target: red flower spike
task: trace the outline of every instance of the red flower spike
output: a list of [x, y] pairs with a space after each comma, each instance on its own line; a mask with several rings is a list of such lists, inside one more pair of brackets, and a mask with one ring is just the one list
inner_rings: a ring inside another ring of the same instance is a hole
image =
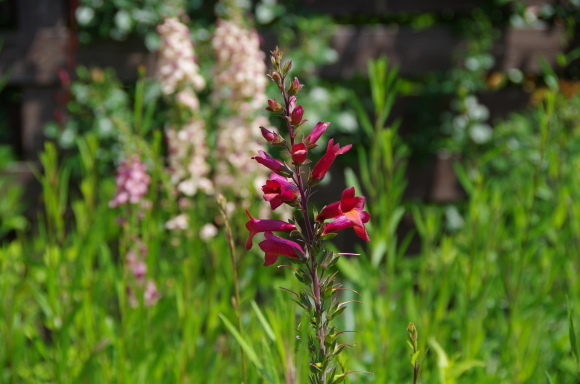
[[343, 154], [347, 152], [351, 149], [352, 145], [350, 144], [342, 148], [341, 149], [339, 144], [334, 145], [334, 139], [330, 139], [327, 146], [327, 151], [323, 157], [318, 161], [314, 167], [310, 176], [309, 184], [312, 186], [318, 184], [324, 177], [328, 171], [334, 161], [338, 155]]
[[302, 122], [302, 118], [304, 113], [304, 109], [301, 105], [297, 105], [293, 110], [291, 114], [291, 123], [296, 127], [298, 127]]
[[318, 146], [316, 142], [325, 131], [330, 124], [330, 122], [320, 122], [316, 124], [317, 125], [313, 128], [312, 132], [303, 139], [303, 143], [310, 149], [314, 148]]
[[300, 143], [292, 146], [291, 150], [291, 154], [293, 161], [296, 165], [300, 165], [303, 164], [307, 157], [308, 153], [308, 151], [306, 145], [302, 143]]
[[355, 226], [351, 220], [345, 215], [338, 216], [333, 222], [326, 224], [326, 225], [322, 234], [324, 235], [329, 233], [333, 233], [350, 227], [353, 227], [356, 235], [362, 239], [366, 241], [370, 241], [369, 237], [364, 226], [370, 219], [370, 213], [362, 211], [360, 213], [360, 217], [363, 224], [362, 226]]
[[292, 183], [287, 180], [287, 178], [280, 176], [275, 173], [271, 173], [270, 178], [262, 188], [264, 194], [263, 198], [270, 203], [271, 209], [274, 210], [280, 206], [284, 202], [291, 204], [298, 200], [299, 192], [298, 188]]
[[265, 252], [265, 260], [264, 267], [275, 263], [280, 255], [298, 259], [300, 258], [297, 252], [304, 254], [302, 247], [298, 244], [292, 241], [273, 235], [272, 232], [265, 232], [266, 240], [259, 243], [260, 249]]
[[291, 232], [296, 230], [296, 226], [292, 224], [282, 221], [278, 220], [260, 219], [256, 219], [252, 217], [250, 213], [246, 210], [245, 212], [250, 219], [245, 225], [249, 232], [249, 236], [246, 243], [246, 250], [251, 249], [253, 245], [252, 240], [256, 233], [265, 232], [279, 231], [286, 232]]
[[256, 161], [282, 176], [289, 177], [294, 173], [282, 162], [273, 158], [267, 153], [261, 150], [258, 151], [260, 156], [252, 157]]

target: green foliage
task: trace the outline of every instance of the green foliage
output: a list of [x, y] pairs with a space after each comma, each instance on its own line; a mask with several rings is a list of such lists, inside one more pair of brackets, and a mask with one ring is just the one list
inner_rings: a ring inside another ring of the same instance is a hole
[[[25, 207], [25, 203], [23, 200], [23, 187], [15, 182], [17, 171], [18, 170], [8, 169], [14, 165], [14, 157], [9, 147], [5, 146], [0, 146], [0, 194], [2, 197], [0, 200], [0, 242], [9, 231], [25, 231], [28, 227], [28, 221], [23, 214]], [[9, 171], [16, 171], [16, 172], [10, 175]]]

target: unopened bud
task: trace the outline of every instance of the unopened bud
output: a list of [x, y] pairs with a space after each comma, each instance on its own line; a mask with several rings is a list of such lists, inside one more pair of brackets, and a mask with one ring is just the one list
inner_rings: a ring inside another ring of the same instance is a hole
[[283, 147], [285, 146], [285, 141], [282, 136], [281, 136], [275, 132], [270, 131], [265, 128], [262, 126], [260, 126], [261, 132], [264, 139], [268, 141], [268, 143], [274, 146]]
[[300, 143], [292, 146], [291, 150], [291, 154], [293, 161], [296, 165], [302, 165], [305, 161], [307, 159], [308, 151], [306, 145], [302, 143]]
[[416, 350], [417, 348], [417, 343], [418, 335], [416, 327], [415, 327], [414, 323], [410, 322], [407, 327], [408, 337], [409, 337], [409, 341], [413, 349]]
[[274, 56], [269, 57], [271, 58], [271, 62], [273, 67], [275, 68], [273, 69], [279, 70], [279, 67]]
[[224, 195], [220, 193], [216, 199], [221, 209], [224, 211], [226, 210], [227, 202], [227, 201]]
[[282, 73], [286, 75], [291, 69], [292, 67], [292, 60], [289, 60], [284, 63], [283, 71]]
[[301, 90], [304, 85], [300, 84], [298, 79], [299, 78], [295, 77], [291, 84], [289, 89], [288, 92], [289, 95], [292, 96], [296, 94]]
[[276, 113], [282, 111], [282, 106], [275, 100], [270, 100], [269, 98], [268, 103], [269, 107], [266, 108], [266, 110]]
[[291, 117], [291, 122], [294, 126], [298, 127], [302, 122], [302, 118], [304, 113], [303, 107], [301, 105], [297, 105], [292, 112]]
[[276, 71], [272, 71], [271, 76], [272, 80], [278, 85], [280, 85], [282, 82], [282, 78], [280, 74]]

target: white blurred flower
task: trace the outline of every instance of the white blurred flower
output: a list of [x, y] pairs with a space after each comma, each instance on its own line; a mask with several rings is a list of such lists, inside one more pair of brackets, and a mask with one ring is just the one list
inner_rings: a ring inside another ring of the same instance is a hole
[[231, 192], [243, 199], [254, 196], [251, 180], [264, 179], [268, 170], [250, 158], [260, 150], [264, 150], [264, 141], [260, 132], [259, 126], [270, 127], [268, 119], [258, 114], [266, 104], [265, 88], [267, 83], [265, 60], [265, 54], [260, 50], [259, 37], [255, 29], [246, 29], [233, 22], [221, 19], [217, 23], [217, 28], [212, 39], [212, 44], [216, 57], [216, 65], [214, 75], [214, 88], [212, 96], [213, 103], [223, 103], [229, 109], [229, 115], [218, 121], [217, 149], [216, 153], [217, 159], [214, 181], [218, 190]]
[[161, 35], [160, 54], [158, 70], [158, 75], [161, 85], [162, 92], [166, 95], [172, 94], [183, 88], [191, 85], [197, 92], [205, 87], [205, 81], [199, 72], [195, 57], [189, 29], [175, 18], [165, 18], [162, 24], [157, 27], [157, 31]]
[[165, 223], [165, 228], [169, 230], [177, 230], [175, 229], [183, 230], [187, 229], [189, 226], [189, 217], [186, 213], [182, 213]]
[[218, 234], [218, 230], [213, 224], [209, 223], [206, 223], [201, 229], [199, 233], [200, 238], [204, 241], [208, 241], [209, 239], [213, 238]]

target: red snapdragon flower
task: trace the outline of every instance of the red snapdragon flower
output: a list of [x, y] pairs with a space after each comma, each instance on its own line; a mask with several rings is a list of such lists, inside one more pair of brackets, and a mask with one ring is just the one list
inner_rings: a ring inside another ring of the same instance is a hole
[[299, 165], [303, 164], [306, 160], [308, 153], [307, 146], [303, 143], [300, 143], [293, 145], [291, 149], [291, 155], [294, 163], [298, 165]]
[[309, 135], [308, 135], [303, 139], [303, 143], [310, 149], [314, 148], [318, 146], [316, 142], [325, 131], [330, 124], [330, 122], [320, 122], [315, 125], [315, 126]]
[[293, 258], [300, 259], [300, 257], [297, 252], [304, 254], [302, 247], [298, 244], [292, 241], [273, 235], [272, 232], [265, 232], [266, 240], [259, 243], [260, 249], [265, 252], [265, 261], [264, 266], [270, 265], [276, 262], [279, 256], [281, 255]]
[[317, 162], [312, 171], [310, 178], [309, 185], [315, 185], [319, 183], [324, 177], [328, 171], [334, 161], [338, 155], [346, 153], [347, 151], [351, 149], [352, 145], [350, 144], [342, 148], [341, 149], [339, 144], [334, 145], [334, 139], [330, 139], [327, 146], [327, 151], [323, 157]]
[[296, 201], [299, 195], [299, 191], [297, 187], [285, 177], [280, 176], [273, 172], [270, 175], [270, 179], [266, 181], [266, 185], [262, 186], [262, 190], [264, 194], [263, 198], [270, 203], [272, 211], [280, 206], [284, 202], [291, 203]]
[[292, 175], [292, 171], [282, 162], [273, 158], [267, 153], [261, 150], [258, 151], [260, 156], [253, 157], [251, 158], [270, 169], [279, 175], [289, 177]]
[[255, 234], [262, 232], [271, 232], [276, 231], [291, 232], [296, 230], [296, 226], [292, 224], [279, 220], [260, 219], [256, 219], [252, 217], [250, 213], [246, 209], [246, 213], [250, 219], [245, 225], [249, 232], [249, 236], [246, 243], [246, 250], [251, 249], [253, 245], [252, 241]]
[[[337, 217], [334, 221], [327, 224], [326, 225], [322, 234], [324, 235], [330, 233], [336, 232], [346, 228], [353, 227], [356, 235], [366, 241], [370, 241], [369, 237], [364, 226], [360, 227], [353, 224], [351, 220], [344, 215], [342, 215]], [[366, 223], [370, 220], [370, 213], [363, 211], [359, 213], [363, 224]]]
[[370, 214], [363, 211], [365, 202], [365, 198], [361, 196], [355, 196], [355, 187], [344, 189], [340, 201], [328, 205], [317, 215], [316, 220], [322, 222], [328, 219], [337, 218], [334, 222], [327, 224], [323, 234], [335, 232], [342, 229], [350, 227], [354, 227], [356, 234], [365, 240], [370, 240], [363, 225], [370, 220]]

